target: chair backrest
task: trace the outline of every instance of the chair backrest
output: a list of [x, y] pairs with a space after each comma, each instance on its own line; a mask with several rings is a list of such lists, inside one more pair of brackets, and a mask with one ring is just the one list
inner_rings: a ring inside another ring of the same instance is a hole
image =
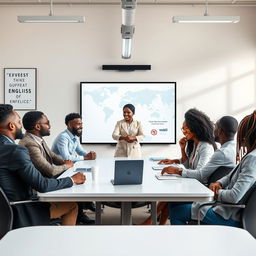
[[208, 180], [208, 184], [210, 185], [211, 183], [215, 182], [225, 176], [230, 173], [230, 171], [234, 169], [233, 167], [221, 166], [217, 168], [210, 176]]
[[9, 201], [1, 187], [0, 188], [0, 239], [9, 231], [12, 229], [13, 219], [13, 212], [11, 207], [9, 203]]
[[246, 229], [250, 234], [256, 238], [256, 184], [254, 184], [247, 199], [246, 206], [242, 213], [242, 222], [244, 229]]

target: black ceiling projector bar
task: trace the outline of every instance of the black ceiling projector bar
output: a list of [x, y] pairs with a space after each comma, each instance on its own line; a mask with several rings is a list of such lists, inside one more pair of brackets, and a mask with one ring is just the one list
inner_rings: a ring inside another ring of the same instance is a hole
[[102, 65], [102, 70], [110, 70], [127, 71], [144, 70], [151, 70], [151, 65]]

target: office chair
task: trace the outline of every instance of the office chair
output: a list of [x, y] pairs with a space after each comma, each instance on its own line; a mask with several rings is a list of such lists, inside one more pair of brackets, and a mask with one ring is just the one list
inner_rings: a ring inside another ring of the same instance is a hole
[[255, 239], [256, 237], [256, 198], [256, 186], [255, 186], [247, 201], [246, 206], [242, 213], [242, 222], [243, 228], [247, 230]]
[[8, 199], [2, 189], [1, 187], [0, 189], [0, 227], [0, 239], [9, 231], [12, 229], [13, 217], [13, 212]]
[[219, 167], [212, 173], [208, 179], [208, 180], [207, 184], [209, 185], [214, 182], [215, 182], [225, 176], [230, 173], [231, 170], [233, 170], [233, 167], [221, 166]]
[[[230, 173], [233, 169], [233, 167], [221, 166], [219, 167], [209, 176], [207, 184], [204, 184], [208, 187], [211, 183], [213, 183]], [[196, 225], [198, 222], [194, 220], [191, 220], [187, 223], [190, 225]], [[211, 205], [212, 205], [212, 203], [208, 203]]]
[[13, 211], [11, 206], [14, 205], [22, 204], [27, 203], [36, 202], [37, 200], [37, 198], [36, 198], [32, 200], [20, 201], [14, 202], [10, 202], [4, 192], [0, 186], [0, 238], [1, 240], [3, 236], [12, 229], [13, 225]]
[[[256, 206], [255, 202], [256, 198], [256, 182], [246, 193], [242, 199], [236, 204], [223, 203], [217, 202], [208, 203], [201, 205], [198, 209], [197, 216], [198, 224], [199, 226], [201, 222], [200, 219], [200, 212], [203, 207], [208, 206], [220, 206], [224, 207], [241, 208], [242, 212], [241, 213], [242, 227], [250, 233], [255, 239], [256, 237], [256, 217], [255, 219], [256, 213]], [[239, 203], [244, 200], [245, 198], [246, 200], [244, 204]]]

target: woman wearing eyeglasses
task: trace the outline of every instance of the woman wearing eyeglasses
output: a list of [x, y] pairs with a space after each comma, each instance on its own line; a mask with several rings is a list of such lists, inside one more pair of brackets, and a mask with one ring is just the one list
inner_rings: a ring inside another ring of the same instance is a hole
[[[166, 167], [162, 170], [162, 174], [167, 173], [173, 173], [172, 170], [174, 169], [181, 172], [182, 170], [187, 169], [193, 170], [196, 169], [198, 170], [205, 166], [205, 165], [210, 159], [213, 154], [215, 149], [217, 148], [215, 143], [214, 136], [214, 126], [207, 115], [202, 112], [194, 108], [189, 110], [185, 114], [185, 119], [181, 129], [184, 136], [180, 139], [179, 144], [181, 152], [181, 159], [165, 159], [160, 161], [159, 164], [177, 164], [177, 165]], [[157, 208], [157, 214], [160, 215], [160, 225], [165, 225], [169, 215], [168, 203], [164, 202], [159, 202]], [[151, 218], [147, 218], [141, 225], [147, 225], [152, 224]]]

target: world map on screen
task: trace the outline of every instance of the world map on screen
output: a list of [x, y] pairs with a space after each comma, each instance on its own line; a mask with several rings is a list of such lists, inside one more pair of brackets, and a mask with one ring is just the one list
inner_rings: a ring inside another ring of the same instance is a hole
[[85, 128], [83, 133], [82, 142], [101, 143], [113, 143], [112, 134], [114, 128], [117, 121], [123, 119], [122, 110], [124, 105], [130, 103], [136, 107], [134, 119], [141, 121], [145, 135], [144, 143], [150, 142], [155, 143], [160, 142], [171, 143], [175, 143], [175, 88], [174, 84], [166, 83], [147, 83], [140, 83], [136, 84], [132, 83], [113, 83], [107, 84], [101, 83], [97, 84], [83, 83], [81, 90], [81, 108], [83, 120]]

